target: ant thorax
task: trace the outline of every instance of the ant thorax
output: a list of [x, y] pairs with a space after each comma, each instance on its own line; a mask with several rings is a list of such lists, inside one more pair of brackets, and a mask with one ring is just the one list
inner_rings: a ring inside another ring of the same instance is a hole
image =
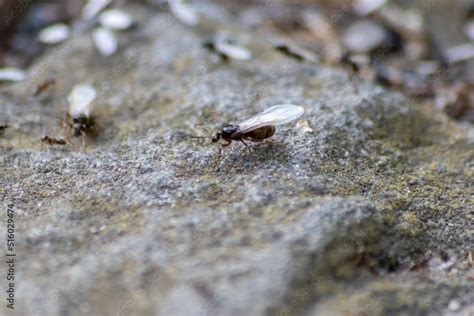
[[225, 124], [221, 129], [221, 130], [216, 133], [212, 140], [212, 142], [216, 143], [217, 142], [221, 139], [223, 139], [229, 141], [231, 140], [233, 133], [237, 130], [238, 126], [230, 124]]
[[221, 131], [222, 135], [224, 138], [229, 137], [237, 130], [238, 126], [230, 124], [227, 124], [223, 126]]
[[72, 117], [72, 124], [73, 136], [77, 137], [85, 134], [87, 131], [92, 129], [94, 124], [94, 119], [90, 116], [82, 115], [78, 117]]

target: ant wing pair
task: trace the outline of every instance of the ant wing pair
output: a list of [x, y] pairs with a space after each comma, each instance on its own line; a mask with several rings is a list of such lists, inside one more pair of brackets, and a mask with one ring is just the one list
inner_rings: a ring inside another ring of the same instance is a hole
[[[303, 107], [295, 105], [287, 104], [279, 104], [281, 105], [276, 105], [269, 108], [263, 112], [256, 115], [240, 123], [235, 125], [237, 127], [231, 136], [235, 136], [247, 133], [264, 126], [275, 126], [285, 124], [297, 119], [301, 117], [305, 112]], [[208, 138], [213, 136], [189, 136], [192, 138]]]
[[245, 134], [264, 126], [275, 126], [285, 124], [297, 119], [301, 117], [304, 113], [304, 108], [300, 106], [288, 104], [279, 104], [271, 107], [263, 112], [252, 117], [238, 124], [237, 123], [237, 128], [234, 132], [232, 136], [235, 136], [239, 134]]

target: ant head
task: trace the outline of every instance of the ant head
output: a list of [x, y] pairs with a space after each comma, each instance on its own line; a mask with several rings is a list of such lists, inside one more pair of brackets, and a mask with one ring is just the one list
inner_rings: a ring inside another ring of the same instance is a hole
[[91, 118], [83, 115], [80, 116], [75, 118], [73, 118], [72, 129], [74, 137], [78, 137], [85, 134], [85, 132], [89, 129], [91, 129], [94, 122]]
[[212, 136], [212, 143], [216, 143], [222, 138], [222, 134], [221, 132], [217, 132], [213, 138]]
[[213, 144], [214, 143], [218, 142], [221, 138], [228, 140], [231, 138], [232, 134], [236, 131], [238, 127], [236, 125], [226, 124], [224, 125], [223, 125], [220, 131], [216, 133], [212, 140]]
[[221, 130], [217, 132], [216, 133], [212, 138], [212, 142], [215, 143], [216, 143], [222, 138], [227, 140], [231, 139], [232, 134], [237, 130], [238, 126], [229, 124], [224, 124], [221, 128]]

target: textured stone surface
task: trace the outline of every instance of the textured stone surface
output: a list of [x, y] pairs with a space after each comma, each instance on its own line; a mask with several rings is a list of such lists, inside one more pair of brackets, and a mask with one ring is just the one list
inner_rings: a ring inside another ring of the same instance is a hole
[[[135, 30], [119, 35], [122, 50], [111, 58], [99, 58], [87, 32], [45, 54], [32, 68], [33, 81], [2, 87], [0, 110], [10, 118], [11, 127], [4, 136], [0, 174], [2, 199], [13, 203], [16, 213], [18, 266], [17, 313], [28, 315], [109, 315], [232, 315], [293, 314], [326, 315], [329, 310], [334, 313], [401, 314], [468, 314], [473, 308], [472, 268], [466, 259], [473, 244], [472, 194], [474, 157], [473, 128], [455, 124], [441, 115], [418, 110], [399, 95], [351, 78], [345, 71], [315, 64], [295, 62], [271, 50], [265, 31], [250, 35], [239, 29], [236, 35], [255, 52], [253, 61], [223, 63], [200, 45], [220, 24], [208, 20], [194, 31], [177, 23], [167, 15], [134, 7], [132, 11], [140, 23]], [[272, 105], [285, 102], [303, 105], [307, 111], [304, 119], [313, 131], [308, 133], [293, 123], [278, 129], [274, 139], [287, 146], [254, 145], [255, 162], [239, 143], [228, 149], [218, 172], [210, 166], [217, 149], [205, 140], [191, 139], [188, 135], [207, 135], [224, 122], [237, 122]], [[41, 148], [40, 137], [61, 133], [56, 119], [66, 111], [66, 96], [74, 83], [91, 82], [99, 91], [97, 106], [101, 128], [98, 138], [82, 149], [80, 142], [61, 148]], [[52, 97], [41, 101], [30, 98], [35, 83], [54, 75], [58, 84]]]

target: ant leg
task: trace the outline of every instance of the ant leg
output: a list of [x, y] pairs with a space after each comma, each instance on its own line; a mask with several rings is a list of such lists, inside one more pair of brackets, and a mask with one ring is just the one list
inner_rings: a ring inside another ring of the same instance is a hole
[[81, 131], [82, 141], [82, 149], [85, 149], [86, 143], [85, 144], [86, 135], [84, 131]]
[[242, 139], [240, 139], [240, 140], [245, 146], [248, 150], [254, 162], [256, 162], [256, 160], [253, 154], [253, 153], [247, 143]]
[[219, 161], [220, 162], [222, 154], [222, 148], [224, 147], [219, 147], [219, 149], [217, 155], [213, 164], [212, 163], [212, 168], [216, 169], [215, 168], [218, 166]]
[[66, 141], [66, 144], [72, 143], [71, 135], [68, 133], [64, 136], [64, 140]]
[[69, 139], [73, 138], [74, 134], [73, 136], [73, 128], [69, 125], [65, 125], [67, 126], [62, 127], [66, 130], [65, 135], [67, 139]]
[[69, 125], [66, 119], [60, 117], [56, 117], [56, 118], [60, 123], [63, 128]]
[[228, 147], [231, 143], [231, 141], [230, 141], [227, 143], [220, 146], [222, 147], [219, 147], [219, 150], [216, 158], [214, 163], [213, 164], [213, 168], [216, 168], [221, 160], [223, 148], [226, 147]]

